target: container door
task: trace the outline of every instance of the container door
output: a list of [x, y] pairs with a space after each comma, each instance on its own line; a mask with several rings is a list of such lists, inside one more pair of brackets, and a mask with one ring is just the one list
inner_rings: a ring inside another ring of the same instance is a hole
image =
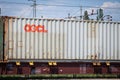
[[3, 61], [3, 22], [1, 16], [0, 19], [0, 61]]

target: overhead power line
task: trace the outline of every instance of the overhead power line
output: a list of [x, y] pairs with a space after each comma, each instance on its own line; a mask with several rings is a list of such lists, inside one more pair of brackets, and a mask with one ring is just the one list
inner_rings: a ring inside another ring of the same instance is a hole
[[[61, 5], [49, 4], [36, 4], [36, 5], [49, 6], [64, 7], [79, 7], [81, 6], [68, 5]], [[100, 8], [113, 9], [120, 9], [120, 7], [114, 7], [116, 8], [110, 7], [101, 7], [89, 6], [82, 6], [82, 7], [95, 8]], [[11, 2], [4, 1], [0, 1], [0, 3], [15, 4], [21, 4], [26, 5], [30, 5], [30, 3], [23, 3]]]
[[31, 5], [33, 8], [33, 17], [36, 17], [36, 0], [29, 0], [27, 1], [32, 1], [33, 3], [33, 5]]
[[11, 2], [4, 1], [0, 1], [0, 5], [1, 3], [12, 4], [21, 4], [26, 5], [30, 5], [30, 3], [23, 3]]

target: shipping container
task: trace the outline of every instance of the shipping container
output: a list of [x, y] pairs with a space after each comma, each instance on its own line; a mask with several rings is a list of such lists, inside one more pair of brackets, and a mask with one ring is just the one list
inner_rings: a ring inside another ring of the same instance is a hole
[[[38, 61], [47, 60], [69, 60], [67, 61], [74, 60], [91, 60], [96, 59], [103, 60], [107, 60], [116, 61], [114, 60], [120, 61], [120, 22], [115, 22], [95, 21], [88, 21], [74, 20], [54, 19], [44, 19], [24, 18], [6, 17], [2, 17], [0, 21], [4, 21], [4, 31], [4, 53], [5, 59], [10, 60], [40, 60]], [[3, 33], [3, 31], [2, 22], [0, 22], [0, 32], [0, 37]], [[1, 55], [3, 48], [1, 45], [0, 47], [1, 52], [0, 55]], [[0, 41], [2, 42], [2, 37], [1, 37]], [[1, 57], [0, 57], [1, 60], [3, 58]]]
[[0, 61], [3, 61], [3, 22], [1, 18], [0, 19]]

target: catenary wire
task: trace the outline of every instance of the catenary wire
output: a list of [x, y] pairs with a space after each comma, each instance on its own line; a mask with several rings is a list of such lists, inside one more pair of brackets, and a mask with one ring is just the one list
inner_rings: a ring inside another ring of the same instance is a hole
[[[78, 5], [79, 6], [69, 5], [61, 5], [49, 4], [35, 4], [37, 5], [50, 6], [63, 7], [81, 7]], [[32, 3], [23, 3], [13, 2], [1, 1], [0, 2], [1, 3], [14, 4], [21, 4], [26, 5], [30, 5]], [[81, 6], [83, 7], [96, 8], [101, 8], [114, 9], [120, 9], [120, 7], [112, 8], [114, 7], [102, 7], [90, 6]]]

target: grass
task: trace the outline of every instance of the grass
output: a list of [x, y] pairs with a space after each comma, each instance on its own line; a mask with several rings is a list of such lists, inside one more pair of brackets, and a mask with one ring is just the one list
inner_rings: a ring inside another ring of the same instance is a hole
[[25, 79], [55, 79], [62, 78], [71, 79], [75, 78], [79, 79], [84, 78], [120, 78], [120, 73], [119, 75], [113, 74], [37, 74], [35, 75], [0, 75], [0, 80], [2, 79], [7, 80], [12, 80], [10, 79], [14, 80]]

